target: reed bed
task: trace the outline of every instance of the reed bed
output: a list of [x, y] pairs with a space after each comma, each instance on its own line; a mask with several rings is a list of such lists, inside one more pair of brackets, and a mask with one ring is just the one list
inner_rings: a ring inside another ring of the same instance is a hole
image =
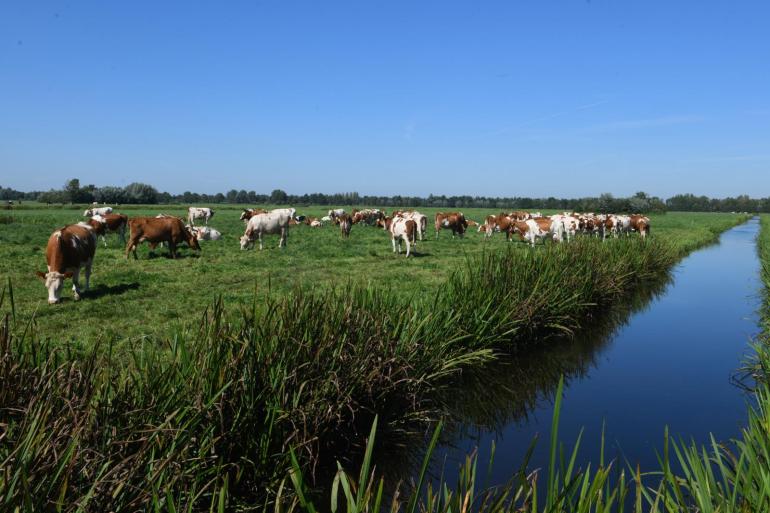
[[[109, 345], [83, 349], [47, 343], [36, 336], [35, 323], [17, 327], [12, 285], [6, 285], [0, 297], [0, 308], [7, 311], [0, 332], [0, 511], [188, 511], [312, 507], [303, 490], [317, 469], [363, 442], [375, 418], [393, 432], [441, 416], [436, 391], [448, 385], [456, 372], [492, 360], [498, 352], [519, 349], [549, 333], [574, 333], [613, 302], [621, 300], [642, 283], [670, 270], [686, 246], [660, 238], [642, 242], [634, 239], [610, 241], [580, 240], [570, 245], [555, 245], [533, 251], [490, 252], [469, 260], [434, 295], [405, 298], [386, 289], [352, 285], [341, 289], [313, 291], [297, 288], [290, 294], [270, 297], [228, 313], [220, 299], [204, 312], [198, 323], [164, 339], [146, 339], [115, 352]], [[572, 504], [583, 494], [605, 488], [608, 468], [600, 464], [593, 478], [567, 465], [549, 483], [549, 511]], [[469, 478], [457, 491], [436, 490], [437, 498], [425, 503], [416, 490], [406, 509], [432, 511], [469, 508], [476, 481]], [[359, 486], [341, 472], [334, 493], [357, 491], [354, 511], [377, 509], [382, 494], [371, 488], [366, 459]], [[484, 509], [495, 510], [505, 504], [524, 504], [541, 511], [530, 488], [534, 476], [518, 474], [517, 503], [491, 493]], [[593, 506], [619, 503], [606, 497]], [[468, 473], [474, 473], [475, 463], [469, 460]]]

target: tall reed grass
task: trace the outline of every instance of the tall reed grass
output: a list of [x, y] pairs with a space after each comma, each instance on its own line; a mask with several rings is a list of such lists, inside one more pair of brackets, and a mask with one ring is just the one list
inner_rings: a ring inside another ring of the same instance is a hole
[[[312, 483], [315, 470], [357, 446], [376, 418], [393, 432], [440, 416], [437, 394], [457, 371], [492, 360], [497, 352], [515, 350], [540, 339], [532, 335], [575, 332], [615, 301], [622, 300], [643, 282], [668, 271], [681, 254], [678, 246], [664, 240], [602, 242], [583, 239], [568, 246], [554, 245], [538, 251], [490, 253], [467, 262], [435, 295], [405, 300], [389, 291], [360, 286], [321, 291], [295, 290], [292, 294], [241, 307], [236, 315], [225, 315], [225, 306], [218, 300], [202, 315], [199, 323], [165, 340], [148, 339], [117, 355], [110, 346], [93, 348], [84, 354], [37, 341], [34, 322], [23, 328], [14, 325], [13, 287], [8, 283], [0, 296], [0, 308], [7, 311], [0, 332], [0, 511], [187, 511], [277, 508], [312, 504], [303, 497], [305, 483]], [[602, 463], [591, 478], [567, 464], [549, 486], [550, 511], [604, 487], [608, 470]], [[382, 490], [340, 476], [336, 490], [356, 491], [355, 507], [377, 508]], [[469, 494], [476, 482], [469, 479], [458, 496], [445, 488], [423, 506], [431, 511], [475, 503]], [[521, 488], [531, 507], [540, 510], [529, 488]], [[533, 476], [519, 474], [519, 487], [532, 482]], [[489, 495], [489, 508], [496, 509], [500, 496]], [[413, 512], [422, 499], [415, 494], [408, 507]], [[287, 486], [285, 475], [293, 468], [294, 486]]]

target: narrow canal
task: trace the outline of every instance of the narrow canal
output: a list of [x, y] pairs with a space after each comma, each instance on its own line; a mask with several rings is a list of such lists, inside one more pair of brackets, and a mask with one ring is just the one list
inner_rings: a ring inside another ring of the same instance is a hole
[[754, 246], [760, 223], [756, 219], [723, 233], [719, 243], [691, 254], [676, 267], [671, 281], [645, 293], [632, 304], [621, 306], [615, 316], [578, 340], [556, 342], [547, 349], [509, 361], [465, 379], [467, 387], [452, 400], [453, 416], [462, 420], [450, 429], [445, 443], [434, 452], [432, 467], [433, 476], [443, 474], [448, 485], [456, 482], [458, 464], [475, 449], [479, 454], [479, 472], [484, 474], [494, 442], [495, 460], [487, 485], [504, 484], [521, 463], [533, 437], [540, 437], [529, 467], [547, 469], [548, 440], [553, 411], [553, 398], [560, 375], [566, 376], [559, 437], [569, 449], [584, 428], [579, 458], [583, 462], [598, 461], [603, 428], [605, 432], [606, 456], [651, 470], [657, 467], [656, 451], [663, 447], [665, 425], [674, 437], [706, 444], [712, 432], [718, 441], [736, 437], [745, 423], [747, 395], [731, 381], [745, 356], [751, 352], [749, 341], [758, 331], [757, 311], [760, 305], [759, 263]]

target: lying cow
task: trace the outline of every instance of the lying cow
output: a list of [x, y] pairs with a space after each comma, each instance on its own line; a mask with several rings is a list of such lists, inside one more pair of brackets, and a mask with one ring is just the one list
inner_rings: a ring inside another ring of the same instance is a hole
[[440, 230], [443, 228], [452, 230], [452, 236], [459, 235], [461, 238], [467, 229], [467, 223], [462, 212], [455, 212], [445, 213], [439, 212], [435, 214], [435, 226], [436, 238], [438, 239]]
[[288, 234], [289, 221], [293, 218], [294, 213], [294, 209], [278, 209], [268, 213], [258, 214], [249, 219], [244, 235], [240, 239], [240, 246], [243, 251], [252, 247], [255, 239], [259, 240], [259, 249], [263, 250], [263, 235], [268, 234], [280, 234], [279, 248], [285, 247]]
[[187, 226], [185, 227], [191, 231], [198, 241], [211, 240], [221, 240], [221, 232], [213, 228], [207, 226], [201, 227], [197, 227]]
[[97, 208], [93, 207], [85, 210], [83, 216], [86, 217], [91, 217], [97, 215], [103, 215], [112, 213], [113, 210], [112, 207], [101, 207]]
[[204, 222], [207, 226], [208, 220], [212, 218], [214, 214], [214, 210], [210, 208], [204, 207], [188, 207], [188, 216], [187, 220], [190, 225], [194, 226], [194, 219], [204, 219]]
[[191, 230], [187, 229], [180, 218], [171, 216], [165, 217], [132, 217], [128, 222], [130, 233], [124, 257], [128, 258], [129, 253], [133, 251], [134, 259], [138, 258], [136, 251], [137, 246], [146, 240], [153, 250], [159, 243], [167, 243], [171, 257], [176, 259], [176, 245], [185, 242], [192, 250], [201, 250], [198, 240]]
[[[43, 280], [48, 291], [48, 304], [55, 304], [61, 302], [61, 293], [65, 279], [71, 277], [73, 282], [74, 300], [79, 300], [82, 292], [88, 290], [91, 272], [96, 246], [96, 234], [91, 226], [85, 223], [79, 223], [74, 225], [69, 225], [59, 230], [54, 231], [49, 238], [46, 249], [47, 273], [37, 271], [36, 275]], [[85, 288], [81, 290], [79, 283], [80, 268], [85, 268]]]

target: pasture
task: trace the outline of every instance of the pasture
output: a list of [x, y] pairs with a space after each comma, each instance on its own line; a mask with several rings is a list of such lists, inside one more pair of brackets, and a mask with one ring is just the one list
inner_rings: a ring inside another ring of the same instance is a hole
[[[652, 234], [645, 243], [634, 237], [606, 241], [584, 236], [569, 244], [547, 244], [533, 249], [522, 243], [507, 243], [498, 233], [489, 242], [476, 232], [455, 241], [446, 235], [418, 244], [415, 259], [394, 256], [384, 230], [356, 225], [348, 241], [342, 241], [337, 227], [292, 229], [287, 249], [278, 251], [275, 235], [264, 252], [239, 250], [238, 238], [243, 230], [239, 208], [219, 209], [209, 224], [223, 232], [223, 241], [204, 242], [200, 256], [182, 248], [180, 260], [169, 260], [160, 247], [152, 259], [144, 245], [137, 260], [127, 259], [113, 238], [108, 249], [97, 248], [91, 296], [50, 307], [35, 271], [45, 267], [43, 247], [52, 230], [78, 220], [83, 209], [25, 209], [3, 213], [0, 231], [3, 273], [11, 282], [0, 303], [11, 333], [0, 327], [0, 375], [4, 375], [3, 404], [15, 406], [7, 411], [8, 435], [0, 453], [9, 477], [0, 483], [0, 504], [53, 505], [60, 495], [107, 510], [137, 510], [154, 502], [173, 501], [179, 510], [205, 508], [218, 501], [239, 505], [287, 500], [276, 498], [291, 463], [288, 450], [292, 447], [303, 470], [349, 460], [375, 415], [390, 433], [411, 433], [443, 415], [435, 393], [450, 386], [458, 371], [495, 359], [500, 351], [547, 343], [549, 332], [573, 332], [590, 323], [594, 315], [629, 296], [644, 283], [664, 276], [682, 255], [710, 241], [746, 216], [673, 213], [652, 218]], [[121, 210], [128, 215], [183, 212], [165, 206]], [[298, 212], [315, 216], [327, 209], [311, 207]], [[469, 218], [478, 220], [487, 212], [463, 210]]]
[[[67, 281], [63, 304], [50, 307], [46, 303], [45, 289], [34, 275], [35, 270], [45, 270], [45, 245], [52, 231], [64, 225], [82, 221], [83, 205], [64, 208], [26, 208], [3, 212], [0, 216], [0, 276], [12, 283], [17, 318], [26, 322], [34, 317], [39, 336], [82, 344], [103, 340], [120, 341], [150, 335], [170, 335], [196, 321], [204, 310], [220, 295], [227, 306], [247, 304], [270, 293], [281, 295], [298, 288], [333, 288], [350, 284], [371, 286], [404, 297], [429, 297], [452, 273], [483, 252], [499, 251], [512, 246], [522, 252], [531, 250], [523, 242], [506, 243], [503, 235], [497, 233], [488, 241], [472, 227], [464, 238], [452, 239], [451, 232], [443, 229], [437, 241], [431, 221], [424, 241], [417, 244], [414, 258], [393, 255], [388, 233], [375, 227], [355, 225], [349, 240], [342, 240], [338, 227], [330, 223], [318, 229], [300, 225], [290, 227], [287, 249], [278, 250], [278, 236], [267, 236], [265, 250], [240, 251], [238, 240], [245, 228], [239, 217], [242, 205], [216, 205], [215, 214], [209, 225], [223, 232], [222, 241], [202, 241], [202, 252], [196, 253], [184, 246], [177, 261], [169, 259], [165, 247], [152, 252], [145, 242], [138, 251], [139, 259], [124, 259], [124, 246], [116, 235], [108, 235], [108, 247], [98, 244], [90, 290], [81, 302], [75, 302], [70, 291], [72, 281]], [[728, 214], [696, 214], [670, 213], [652, 217], [652, 237], [665, 239], [687, 252], [736, 221], [736, 216]], [[186, 217], [186, 206], [159, 205], [115, 208], [129, 217], [162, 213]], [[463, 209], [467, 218], [478, 221], [494, 211], [478, 209]], [[298, 213], [321, 217], [328, 207], [298, 207]], [[431, 220], [437, 209], [421, 209]]]

